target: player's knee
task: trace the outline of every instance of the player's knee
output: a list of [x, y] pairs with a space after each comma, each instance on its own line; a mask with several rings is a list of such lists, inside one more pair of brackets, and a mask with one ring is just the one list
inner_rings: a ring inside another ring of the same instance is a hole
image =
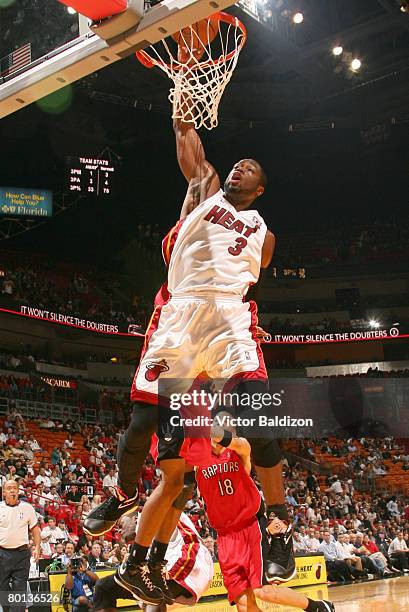
[[156, 429], [158, 420], [158, 406], [143, 405], [135, 404], [133, 410], [131, 420], [125, 435], [127, 447], [136, 448], [140, 446], [145, 446]]
[[162, 486], [162, 494], [172, 497], [174, 499], [179, 496], [182, 491], [184, 486], [183, 473], [181, 474], [174, 472], [167, 473], [163, 472], [162, 475], [161, 488]]
[[272, 440], [264, 438], [255, 438], [249, 440], [251, 445], [252, 457], [255, 466], [267, 468], [274, 467], [279, 464], [282, 458], [282, 452], [277, 440], [272, 439]]
[[186, 504], [191, 498], [193, 494], [194, 488], [194, 484], [184, 484], [179, 494], [173, 503], [173, 507], [177, 509], [183, 510]]

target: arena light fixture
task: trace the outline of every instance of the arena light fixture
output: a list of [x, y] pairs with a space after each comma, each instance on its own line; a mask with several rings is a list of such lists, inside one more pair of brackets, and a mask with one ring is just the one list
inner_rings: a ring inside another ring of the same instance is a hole
[[374, 329], [378, 329], [380, 326], [380, 322], [374, 319], [370, 319], [369, 322], [369, 326]]
[[351, 70], [355, 72], [359, 70], [361, 68], [362, 64], [361, 60], [357, 58], [354, 58], [351, 62], [350, 66]]
[[293, 18], [292, 19], [295, 24], [300, 24], [304, 21], [304, 17], [302, 13], [300, 12], [296, 12], [293, 16]]
[[343, 51], [343, 47], [339, 45], [333, 47], [332, 52], [334, 56], [338, 56], [342, 55]]

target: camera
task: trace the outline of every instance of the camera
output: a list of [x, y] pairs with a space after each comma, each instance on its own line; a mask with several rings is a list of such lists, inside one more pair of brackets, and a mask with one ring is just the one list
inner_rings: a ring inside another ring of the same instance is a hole
[[73, 557], [70, 562], [72, 573], [77, 573], [80, 568], [82, 564], [82, 560], [81, 557]]

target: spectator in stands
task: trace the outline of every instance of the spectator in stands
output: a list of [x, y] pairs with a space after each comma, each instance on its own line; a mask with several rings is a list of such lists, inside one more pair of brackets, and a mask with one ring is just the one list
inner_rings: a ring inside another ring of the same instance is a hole
[[155, 476], [155, 469], [153, 464], [151, 461], [147, 461], [142, 471], [142, 481], [145, 492], [150, 491], [152, 491], [153, 487], [153, 484]]
[[55, 422], [53, 421], [49, 418], [40, 418], [38, 422], [38, 427], [42, 429], [53, 430], [55, 429]]
[[392, 541], [389, 546], [388, 553], [394, 567], [406, 573], [409, 573], [408, 554], [408, 547], [404, 539], [403, 531], [399, 530], [396, 536]]
[[341, 482], [338, 476], [336, 475], [335, 474], [331, 480], [331, 484], [330, 487], [326, 489], [326, 493], [328, 493], [334, 497], [338, 495], [343, 493], [343, 490]]
[[400, 517], [400, 514], [397, 502], [397, 500], [396, 496], [392, 496], [390, 500], [387, 504], [387, 509], [391, 518], [396, 518]]
[[319, 538], [318, 540], [317, 536], [317, 532], [315, 528], [311, 527], [307, 529], [307, 534], [304, 541], [308, 552], [315, 553], [317, 552], [320, 544]]
[[60, 451], [58, 447], [54, 447], [51, 454], [50, 459], [51, 463], [55, 466], [57, 465], [61, 465], [61, 456]]
[[45, 514], [45, 510], [44, 510], [47, 500], [44, 496], [44, 485], [41, 483], [35, 487], [32, 498], [36, 511], [39, 512], [43, 517]]
[[119, 543], [116, 543], [115, 545], [109, 553], [108, 559], [108, 563], [112, 565], [117, 566], [121, 564], [127, 558], [128, 551], [126, 546], [121, 547]]
[[74, 506], [81, 502], [80, 501], [82, 496], [82, 495], [79, 491], [77, 485], [72, 484], [71, 486], [70, 484], [69, 490], [65, 497], [67, 503]]
[[98, 565], [104, 565], [104, 560], [102, 554], [102, 548], [100, 542], [93, 542], [90, 553], [89, 552], [88, 559], [89, 567], [94, 571]]
[[64, 441], [64, 445], [66, 448], [73, 449], [74, 447], [74, 441], [72, 435], [69, 433], [67, 437]]
[[323, 540], [317, 551], [323, 554], [326, 562], [327, 572], [336, 583], [340, 577], [342, 581], [349, 581], [353, 579], [353, 575], [350, 566], [346, 562], [343, 554], [336, 545], [335, 541], [331, 541], [331, 534], [329, 530], [325, 530], [323, 534]]
[[34, 459], [34, 454], [32, 450], [29, 445], [28, 441], [25, 441], [23, 445], [23, 453], [25, 458], [29, 461], [33, 461]]
[[313, 493], [316, 493], [318, 487], [318, 483], [317, 479], [310, 469], [309, 471], [308, 469], [308, 475], [306, 479], [306, 485], [309, 491]]
[[367, 572], [363, 572], [362, 561], [358, 555], [354, 555], [350, 550], [349, 545], [349, 537], [345, 534], [340, 534], [336, 543], [336, 545], [342, 552], [343, 557], [344, 555], [344, 560], [351, 566], [357, 570], [362, 573], [363, 576]]
[[50, 517], [46, 520], [46, 524], [41, 531], [41, 542], [42, 552], [45, 557], [51, 557], [54, 548], [58, 541], [64, 541], [64, 533], [57, 527], [55, 517]]
[[370, 554], [370, 558], [374, 560], [377, 559], [383, 568], [383, 575], [388, 574], [392, 574], [393, 572], [390, 567], [390, 562], [388, 558], [381, 552], [375, 542], [371, 540], [368, 534], [363, 534], [363, 546], [368, 550]]
[[82, 505], [81, 516], [81, 520], [84, 521], [87, 516], [91, 511], [91, 505], [88, 499], [87, 497], [87, 499], [83, 501], [81, 505]]
[[114, 469], [110, 469], [107, 474], [104, 478], [102, 482], [103, 489], [106, 494], [110, 494], [110, 489], [116, 486], [117, 484], [117, 478], [115, 474], [115, 470]]
[[294, 552], [297, 553], [305, 553], [307, 552], [307, 548], [305, 543], [300, 534], [300, 532], [295, 530], [293, 533], [293, 544]]
[[28, 440], [27, 442], [29, 446], [34, 453], [41, 450], [41, 448], [38, 442], [34, 437], [33, 434], [29, 434]]
[[65, 587], [70, 591], [72, 602], [72, 612], [88, 612], [88, 609], [92, 607], [93, 594], [95, 582], [98, 580], [98, 576], [87, 567], [87, 560], [81, 557], [79, 570], [73, 568], [73, 558], [67, 566], [67, 576], [65, 582]]
[[94, 495], [92, 500], [91, 503], [91, 509], [93, 509], [102, 503], [102, 496], [98, 494], [95, 495]]
[[75, 548], [73, 543], [71, 542], [66, 542], [64, 550], [64, 553], [61, 560], [65, 566], [67, 566], [72, 558], [75, 554]]
[[35, 480], [35, 484], [37, 485], [42, 484], [46, 487], [51, 487], [51, 482], [50, 478], [46, 475], [45, 470], [44, 468], [40, 468], [39, 473], [36, 477]]
[[54, 559], [59, 559], [63, 563], [62, 558], [63, 560], [64, 554], [64, 544], [61, 542], [59, 542], [55, 545], [54, 550], [54, 551], [51, 558]]

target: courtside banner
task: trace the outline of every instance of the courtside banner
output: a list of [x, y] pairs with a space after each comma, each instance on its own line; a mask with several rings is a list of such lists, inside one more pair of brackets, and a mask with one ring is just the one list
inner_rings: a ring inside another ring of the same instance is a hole
[[[314, 556], [296, 557], [296, 564], [297, 576], [292, 580], [282, 586], [298, 587], [319, 585], [327, 583], [327, 577], [324, 557], [319, 554]], [[215, 561], [214, 566], [214, 575], [212, 581], [208, 590], [204, 593], [203, 597], [218, 597], [226, 596], [227, 592], [224, 586], [223, 578], [219, 563]], [[49, 591], [53, 593], [59, 593], [62, 587], [65, 583], [66, 573], [49, 574]], [[127, 607], [139, 607], [133, 598], [129, 600], [118, 600], [117, 605], [118, 608]], [[117, 570], [104, 570], [96, 572], [100, 579], [115, 572]], [[52, 612], [65, 612], [62, 604], [53, 603], [52, 608]]]
[[293, 587], [307, 586], [325, 583], [327, 582], [327, 577], [325, 560], [322, 555], [315, 555], [313, 556], [308, 556], [296, 557], [296, 568], [297, 574], [295, 578], [284, 585], [284, 586]]
[[[314, 556], [296, 557], [296, 568], [297, 574], [294, 579], [284, 584], [283, 586], [297, 587], [323, 584], [327, 582], [327, 575], [326, 571], [325, 560], [322, 555], [312, 555]], [[227, 592], [224, 586], [223, 578], [219, 563], [214, 562], [214, 575], [209, 589], [204, 593], [204, 597], [225, 595]]]

